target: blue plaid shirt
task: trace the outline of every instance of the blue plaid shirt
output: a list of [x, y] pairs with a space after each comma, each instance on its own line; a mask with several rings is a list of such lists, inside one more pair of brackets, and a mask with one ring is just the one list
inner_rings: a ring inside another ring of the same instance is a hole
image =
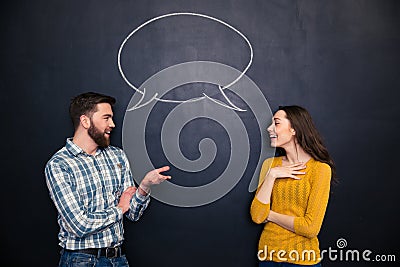
[[[110, 146], [106, 148], [98, 148], [94, 156], [86, 153], [69, 139], [67, 139], [66, 146], [54, 154], [47, 164], [45, 170], [46, 181], [50, 195], [58, 211], [58, 223], [60, 227], [59, 237], [60, 245], [64, 248], [73, 250], [89, 248], [114, 247], [120, 245], [123, 240], [123, 217], [122, 210], [117, 207], [122, 192], [128, 187], [134, 185], [129, 163], [125, 154], [120, 148]], [[131, 201], [130, 209], [126, 214], [127, 218], [134, 221], [138, 220], [150, 201], [149, 194], [145, 197], [141, 195], [137, 191]]]

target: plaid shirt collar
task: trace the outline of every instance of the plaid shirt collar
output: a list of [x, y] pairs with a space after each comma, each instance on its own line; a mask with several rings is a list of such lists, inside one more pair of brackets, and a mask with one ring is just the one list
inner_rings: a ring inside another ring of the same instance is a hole
[[[77, 156], [80, 154], [87, 154], [86, 152], [72, 141], [74, 139], [72, 138], [68, 138], [66, 141], [66, 148], [72, 155]], [[96, 151], [95, 156], [96, 156], [100, 153], [101, 153], [103, 149], [102, 148], [98, 148]]]

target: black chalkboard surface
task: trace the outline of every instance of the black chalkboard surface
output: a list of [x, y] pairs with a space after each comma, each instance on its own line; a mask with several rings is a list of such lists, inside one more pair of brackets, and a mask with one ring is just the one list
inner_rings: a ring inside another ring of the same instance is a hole
[[[398, 1], [269, 1], [222, 0], [188, 1], [22, 1], [3, 3], [0, 20], [1, 89], [4, 108], [1, 200], [3, 213], [1, 223], [2, 234], [1, 252], [8, 263], [3, 266], [56, 266], [59, 256], [57, 214], [48, 194], [43, 173], [46, 162], [73, 132], [68, 113], [69, 99], [82, 92], [95, 91], [115, 96], [118, 101], [114, 109], [116, 127], [111, 143], [122, 148], [124, 119], [131, 99], [135, 92], [123, 79], [118, 67], [118, 51], [124, 39], [136, 28], [155, 17], [176, 12], [193, 12], [218, 18], [243, 33], [251, 43], [254, 55], [246, 74], [257, 86], [273, 111], [280, 105], [298, 104], [309, 110], [336, 163], [340, 184], [333, 188], [325, 219], [319, 236], [321, 249], [338, 250], [337, 259], [325, 258], [322, 266], [394, 266], [393, 255], [399, 260], [396, 227], [399, 222], [396, 216], [398, 197], [397, 165], [399, 144], [397, 140], [399, 107], [397, 90], [400, 86], [398, 67], [400, 60], [400, 6]], [[232, 190], [221, 198], [206, 205], [184, 208], [166, 204], [154, 198], [143, 217], [136, 223], [125, 220], [125, 248], [131, 266], [257, 266], [257, 244], [262, 227], [251, 222], [249, 208], [254, 194], [248, 190], [263, 142], [255, 113], [237, 113], [249, 131], [250, 152], [247, 167], [242, 178]], [[221, 23], [195, 16], [175, 16], [156, 21], [139, 30], [126, 44], [121, 63], [129, 81], [137, 87], [154, 75], [171, 66], [192, 61], [205, 61], [221, 63], [241, 71], [245, 69], [250, 59], [250, 48], [241, 36]], [[194, 175], [193, 181], [182, 178], [185, 172], [177, 169], [175, 183], [197, 185], [210, 182], [222, 172], [228, 162], [231, 145], [227, 134], [217, 122], [201, 118], [186, 125], [179, 140], [182, 153], [191, 160], [199, 157], [198, 145], [203, 138], [213, 139], [219, 152], [211, 169], [204, 175]], [[159, 148], [161, 131], [158, 124], [164, 120], [174, 103], [157, 103], [150, 116], [154, 123], [147, 125], [148, 150], [154, 165], [164, 165], [169, 161]], [[169, 92], [165, 97], [181, 100], [208, 95], [227, 103], [213, 84], [193, 83]], [[369, 262], [363, 259], [352, 261], [340, 257], [340, 248], [344, 254], [347, 249], [372, 251]], [[227, 94], [236, 106], [250, 107], [231, 91]], [[266, 114], [264, 124], [271, 118]]]

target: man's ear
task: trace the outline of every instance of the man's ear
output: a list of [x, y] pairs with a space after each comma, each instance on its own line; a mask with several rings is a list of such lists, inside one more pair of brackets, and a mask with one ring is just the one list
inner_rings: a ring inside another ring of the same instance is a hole
[[81, 115], [80, 118], [80, 124], [81, 124], [83, 128], [88, 129], [90, 126], [90, 119], [89, 117], [85, 115]]

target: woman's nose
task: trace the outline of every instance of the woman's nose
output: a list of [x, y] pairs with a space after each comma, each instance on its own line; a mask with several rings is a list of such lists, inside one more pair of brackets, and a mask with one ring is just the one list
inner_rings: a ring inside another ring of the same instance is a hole
[[268, 126], [267, 131], [270, 132], [274, 132], [274, 125], [272, 124]]

